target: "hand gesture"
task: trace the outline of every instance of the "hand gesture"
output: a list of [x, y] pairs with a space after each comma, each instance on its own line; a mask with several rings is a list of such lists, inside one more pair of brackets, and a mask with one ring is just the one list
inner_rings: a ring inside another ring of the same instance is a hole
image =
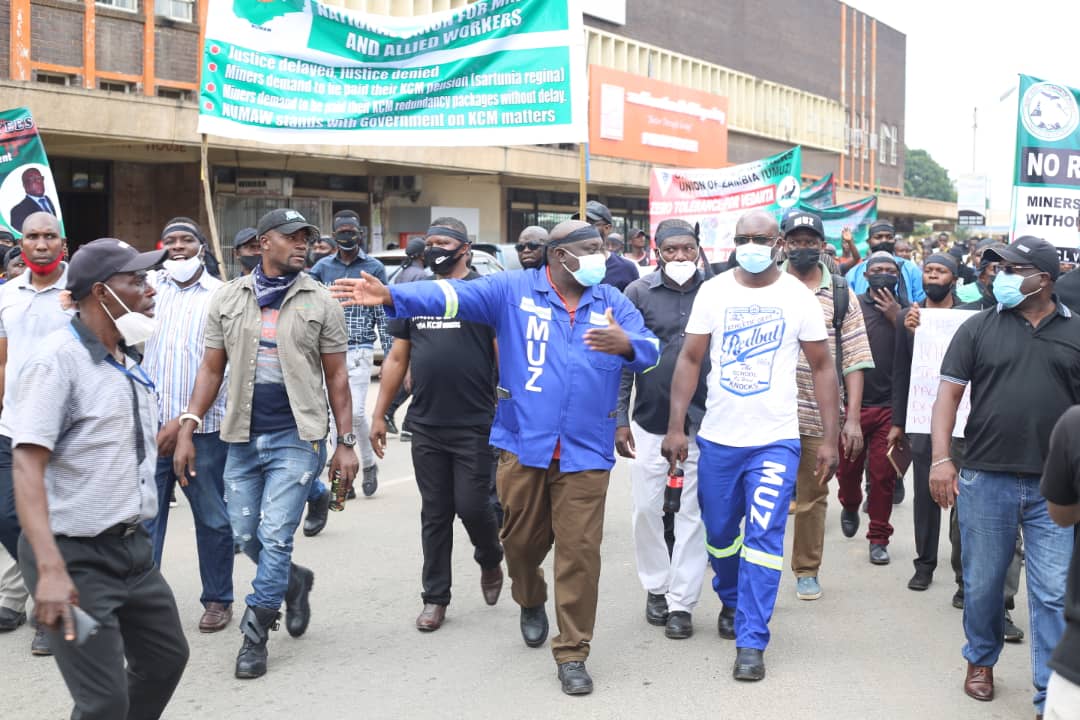
[[950, 461], [931, 467], [929, 479], [931, 496], [943, 509], [950, 509], [955, 502], [959, 492], [958, 475], [955, 465]]
[[871, 289], [870, 295], [874, 302], [876, 308], [885, 315], [894, 326], [901, 309], [899, 303], [893, 293], [885, 288], [877, 290]]
[[636, 450], [635, 443], [630, 426], [621, 426], [616, 429], [615, 439], [616, 441], [616, 450], [619, 455], [623, 457], [632, 459], [636, 457]]
[[605, 315], [609, 325], [602, 328], [593, 328], [587, 331], [584, 336], [585, 343], [589, 349], [606, 354], [629, 357], [632, 352], [632, 346], [628, 337], [623, 329], [618, 324], [613, 316], [612, 309], [607, 308]]
[[915, 301], [911, 306], [905, 318], [904, 324], [906, 329], [913, 333], [920, 325], [921, 321], [919, 304]]
[[367, 306], [392, 305], [392, 300], [389, 289], [378, 279], [366, 272], [362, 272], [360, 278], [340, 278], [330, 288], [331, 296], [339, 301], [345, 306], [352, 306], [356, 305]]

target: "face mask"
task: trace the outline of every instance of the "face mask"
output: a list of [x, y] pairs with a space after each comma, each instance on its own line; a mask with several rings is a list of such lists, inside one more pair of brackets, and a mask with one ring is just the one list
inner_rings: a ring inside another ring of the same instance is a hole
[[788, 251], [788, 257], [793, 267], [800, 272], [805, 272], [817, 266], [821, 256], [821, 251], [814, 248], [795, 248]]
[[331, 255], [333, 253], [322, 253], [311, 252], [309, 255], [309, 264], [313, 266], [318, 262], [323, 259]]
[[152, 336], [158, 327], [157, 319], [145, 315], [141, 313], [132, 312], [107, 285], [105, 287], [126, 312], [118, 318], [114, 317], [102, 302], [101, 305], [116, 327], [121, 334], [126, 344], [132, 346], [144, 342]]
[[890, 253], [888, 254], [893, 254], [895, 250], [895, 242], [890, 241], [881, 243], [870, 248], [871, 252], [878, 252], [880, 251]]
[[750, 242], [736, 247], [735, 252], [736, 260], [740, 267], [752, 274], [759, 274], [765, 271], [773, 263], [772, 252], [772, 247]]
[[431, 247], [424, 250], [424, 260], [426, 265], [435, 273], [441, 275], [449, 274], [455, 267], [460, 256], [455, 256], [455, 254], [461, 246], [450, 250], [438, 247]]
[[258, 266], [261, 262], [261, 255], [245, 255], [239, 257], [239, 262], [246, 272], [252, 272], [256, 266]]
[[564, 261], [561, 263], [566, 271], [570, 272], [576, 282], [583, 287], [591, 287], [600, 283], [606, 275], [606, 257], [601, 253], [587, 255], [576, 256], [579, 266], [577, 270], [571, 271], [566, 265]]
[[866, 278], [871, 289], [876, 290], [889, 290], [891, 294], [896, 295], [896, 290], [898, 282], [898, 277], [886, 274], [879, 274], [875, 275], [867, 275]]
[[358, 233], [351, 231], [343, 231], [333, 234], [338, 247], [347, 252], [351, 252], [357, 249], [359, 242], [359, 237]]
[[53, 261], [45, 265], [39, 265], [31, 261], [23, 251], [22, 256], [24, 262], [27, 266], [34, 274], [43, 276], [51, 273], [61, 264], [63, 257], [63, 253], [59, 254]]
[[165, 260], [162, 264], [165, 271], [172, 279], [179, 283], [185, 283], [192, 279], [202, 267], [202, 261], [200, 256], [201, 252], [190, 258], [182, 259], [173, 259]]
[[692, 261], [674, 261], [664, 263], [661, 271], [677, 285], [681, 286], [688, 282], [697, 272], [696, 264]]
[[935, 302], [940, 302], [946, 298], [952, 291], [952, 285], [934, 284], [930, 284], [924, 283], [924, 290], [927, 296]]
[[996, 300], [1007, 308], [1013, 308], [1017, 306], [1027, 298], [1040, 292], [1042, 288], [1026, 294], [1022, 292], [1021, 287], [1026, 278], [1016, 273], [1008, 274], [999, 271], [993, 282], [993, 294]]

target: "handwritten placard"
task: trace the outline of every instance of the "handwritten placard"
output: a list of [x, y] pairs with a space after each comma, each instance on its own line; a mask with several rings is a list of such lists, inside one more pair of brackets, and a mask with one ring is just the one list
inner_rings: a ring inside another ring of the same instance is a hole
[[[930, 434], [932, 410], [938, 392], [942, 360], [956, 331], [962, 323], [977, 312], [972, 310], [936, 309], [921, 309], [920, 314], [920, 324], [915, 332], [907, 412], [906, 433]], [[957, 417], [952, 436], [962, 438], [970, 409], [970, 386], [965, 391], [957, 411]]]

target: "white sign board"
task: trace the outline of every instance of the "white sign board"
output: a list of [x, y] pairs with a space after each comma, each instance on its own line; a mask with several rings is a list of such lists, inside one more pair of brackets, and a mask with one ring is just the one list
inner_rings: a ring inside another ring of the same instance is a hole
[[432, 206], [430, 221], [443, 217], [451, 217], [456, 218], [465, 224], [469, 236], [474, 242], [479, 235], [480, 217], [480, 212], [478, 208], [469, 208], [438, 206]]
[[[938, 392], [942, 360], [956, 331], [962, 323], [977, 312], [973, 310], [935, 309], [921, 309], [920, 314], [920, 326], [915, 330], [905, 432], [909, 433], [930, 434], [932, 410]], [[965, 391], [957, 412], [956, 423], [951, 434], [955, 437], [962, 437], [970, 410], [970, 386]]]
[[616, 24], [621, 25], [625, 25], [626, 21], [626, 8], [627, 4], [626, 0], [582, 0], [581, 7], [584, 13], [590, 16]]

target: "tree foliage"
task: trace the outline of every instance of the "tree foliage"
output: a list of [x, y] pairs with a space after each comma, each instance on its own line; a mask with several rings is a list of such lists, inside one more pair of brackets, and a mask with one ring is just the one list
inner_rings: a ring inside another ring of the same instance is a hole
[[904, 188], [906, 196], [952, 202], [956, 201], [957, 195], [953, 184], [948, 175], [948, 171], [936, 162], [927, 151], [919, 149], [911, 149], [905, 146], [905, 173]]

